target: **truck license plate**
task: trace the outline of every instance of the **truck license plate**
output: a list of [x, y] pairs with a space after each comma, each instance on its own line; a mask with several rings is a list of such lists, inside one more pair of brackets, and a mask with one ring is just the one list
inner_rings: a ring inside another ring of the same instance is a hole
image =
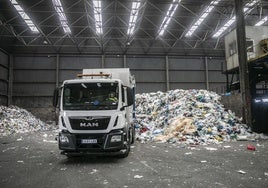
[[97, 143], [97, 139], [82, 139], [81, 142], [83, 144], [93, 144]]

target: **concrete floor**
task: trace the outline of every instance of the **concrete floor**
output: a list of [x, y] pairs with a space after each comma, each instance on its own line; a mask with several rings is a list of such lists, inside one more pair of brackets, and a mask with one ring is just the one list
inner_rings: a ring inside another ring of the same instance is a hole
[[[23, 134], [0, 138], [0, 188], [24, 187], [31, 188], [60, 188], [101, 187], [132, 188], [157, 187], [161, 188], [168, 187], [251, 187], [265, 188], [268, 187], [268, 140], [258, 141], [259, 142], [247, 141], [231, 142], [218, 145], [200, 146], [190, 148], [167, 144], [148, 143], [144, 144], [137, 142], [133, 145], [131, 154], [126, 159], [120, 159], [113, 157], [81, 157], [69, 159], [60, 154], [54, 139], [56, 133], [52, 132], [44, 132], [40, 133]], [[247, 143], [256, 146], [256, 151], [247, 150]]]

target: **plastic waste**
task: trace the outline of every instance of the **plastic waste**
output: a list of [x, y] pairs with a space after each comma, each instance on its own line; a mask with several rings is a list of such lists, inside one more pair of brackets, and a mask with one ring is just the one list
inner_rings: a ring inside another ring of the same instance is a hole
[[256, 147], [250, 144], [248, 144], [247, 147], [248, 151], [249, 150], [255, 151], [256, 149]]
[[224, 108], [220, 101], [221, 96], [213, 92], [205, 90], [186, 90], [178, 89], [165, 92], [157, 91], [159, 92], [136, 94], [136, 118], [138, 126], [136, 126], [137, 134], [136, 133], [138, 139], [144, 142], [151, 141], [175, 143], [175, 142], [190, 145], [203, 145], [219, 143], [238, 139], [243, 137], [247, 138], [253, 133], [246, 125], [241, 122], [241, 118], [236, 116], [232, 111]]
[[39, 119], [32, 115], [31, 113], [24, 109], [20, 108], [16, 106], [10, 106], [8, 107], [4, 106], [0, 106], [0, 136], [4, 136], [18, 133], [22, 133], [39, 131], [52, 130], [56, 129], [55, 125], [50, 125], [43, 122]]

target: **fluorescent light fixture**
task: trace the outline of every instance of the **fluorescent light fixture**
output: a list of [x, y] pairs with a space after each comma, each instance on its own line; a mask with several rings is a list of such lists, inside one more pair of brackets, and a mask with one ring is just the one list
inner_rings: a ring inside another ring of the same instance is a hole
[[268, 102], [268, 98], [264, 98], [263, 97], [262, 102], [267, 103]]
[[228, 29], [236, 20], [236, 16], [234, 16], [226, 23], [225, 24], [225, 25], [220, 28], [213, 36], [213, 38], [216, 38], [219, 37], [226, 29], [227, 31], [227, 27]]
[[101, 1], [99, 0], [93, 0], [93, 5], [94, 13], [95, 23], [96, 33], [98, 34], [102, 34], [103, 32], [102, 25], [102, 21], [101, 6]]
[[158, 32], [159, 36], [162, 36], [166, 30], [167, 27], [170, 21], [176, 10], [178, 6], [178, 2], [182, 1], [180, 0], [173, 0], [172, 4], [170, 5], [165, 17], [164, 18], [161, 24], [160, 28]]
[[244, 13], [246, 14], [250, 13], [251, 10], [255, 4], [259, 2], [259, 0], [254, 0], [251, 2], [246, 4], [244, 8], [243, 9]]
[[268, 16], [265, 17], [255, 24], [255, 26], [260, 26], [264, 24], [268, 19]]
[[61, 3], [61, 1], [59, 0], [52, 0], [53, 5], [59, 17], [61, 24], [62, 27], [65, 33], [70, 34], [71, 32], [70, 28], [69, 28], [67, 19], [62, 6]]
[[127, 33], [128, 35], [132, 35], [134, 32], [135, 27], [139, 11], [141, 5], [141, 1], [140, 0], [136, 0], [132, 2], [132, 7], [130, 15], [129, 23]]
[[[212, 37], [215, 38], [219, 37], [222, 33], [228, 29], [236, 20], [236, 16], [234, 16], [229, 20], [227, 20], [229, 21], [217, 31]], [[246, 4], [244, 8], [243, 9], [243, 10], [245, 14], [249, 14], [251, 11], [254, 5], [260, 1], [258, 0], [254, 0], [251, 2]]]
[[261, 99], [254, 99], [255, 104], [256, 103], [260, 103], [261, 101]]
[[187, 37], [191, 37], [192, 35], [195, 31], [202, 23], [212, 10], [214, 9], [215, 5], [216, 5], [222, 0], [213, 0], [206, 8], [202, 14], [198, 19], [192, 26], [188, 31], [185, 36]]
[[35, 25], [24, 10], [23, 9], [17, 2], [16, 0], [10, 0], [10, 1], [14, 7], [20, 15], [22, 18], [26, 23], [32, 32], [36, 33], [40, 33], [39, 32], [36, 26]]

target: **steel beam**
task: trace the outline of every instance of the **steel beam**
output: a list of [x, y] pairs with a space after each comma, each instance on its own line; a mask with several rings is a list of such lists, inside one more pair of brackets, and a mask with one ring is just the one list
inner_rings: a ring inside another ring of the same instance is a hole
[[247, 59], [246, 44], [245, 23], [244, 19], [243, 6], [243, 0], [235, 0], [235, 4], [236, 22], [237, 45], [238, 49], [239, 69], [240, 81], [240, 88], [242, 96], [242, 105], [243, 119], [248, 126], [252, 126], [251, 117], [251, 100], [249, 84], [249, 75]]
[[208, 63], [208, 59], [206, 55], [205, 60], [205, 69], [206, 75], [205, 73], [206, 81], [206, 90], [207, 90], [211, 89], [209, 87], [209, 76]]
[[9, 57], [9, 66], [8, 81], [8, 106], [11, 105], [12, 105], [13, 88], [13, 65], [14, 61], [13, 54], [10, 54]]
[[59, 71], [60, 57], [58, 53], [56, 56], [56, 88], [60, 87], [59, 86]]
[[169, 91], [170, 90], [170, 86], [169, 71], [169, 59], [167, 55], [166, 57], [165, 65], [166, 67], [166, 91]]

